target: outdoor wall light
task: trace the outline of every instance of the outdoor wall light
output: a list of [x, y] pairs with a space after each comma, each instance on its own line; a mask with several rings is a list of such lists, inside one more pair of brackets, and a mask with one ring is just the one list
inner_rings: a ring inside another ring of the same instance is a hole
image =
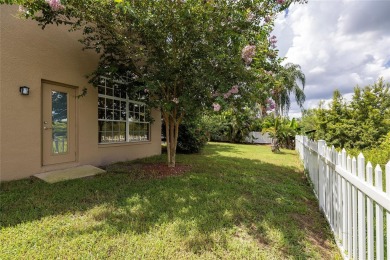
[[26, 86], [21, 86], [20, 89], [20, 93], [23, 95], [29, 95], [29, 90], [30, 88]]

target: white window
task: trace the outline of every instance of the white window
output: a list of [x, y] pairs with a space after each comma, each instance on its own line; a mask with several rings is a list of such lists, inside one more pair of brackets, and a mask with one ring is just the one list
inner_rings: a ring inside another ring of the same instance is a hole
[[98, 89], [98, 143], [142, 142], [150, 140], [150, 122], [147, 121], [149, 112], [145, 104], [145, 103], [129, 100], [120, 81], [113, 81], [107, 78], [102, 77], [99, 82]]

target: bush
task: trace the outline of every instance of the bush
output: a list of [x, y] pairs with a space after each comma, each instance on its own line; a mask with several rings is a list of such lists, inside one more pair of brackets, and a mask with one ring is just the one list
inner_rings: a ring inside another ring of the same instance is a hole
[[[370, 161], [374, 168], [378, 163], [384, 170], [384, 167], [390, 159], [390, 133], [388, 133], [379, 146], [374, 148], [368, 149], [364, 149], [362, 152], [365, 158], [366, 162]], [[350, 149], [352, 150], [348, 150], [348, 151], [351, 155], [356, 156], [358, 155], [359, 151], [358, 149]]]
[[231, 108], [218, 114], [214, 114], [203, 116], [201, 120], [202, 120], [203, 128], [207, 133], [211, 141], [217, 141], [237, 143], [244, 143], [250, 132], [261, 128], [261, 121], [256, 118], [253, 111], [248, 109], [235, 110]]
[[[180, 124], [179, 129], [178, 141], [177, 146], [177, 153], [182, 153], [186, 154], [199, 153], [206, 144], [208, 140], [205, 132], [202, 126], [194, 122], [189, 123], [184, 123]], [[163, 122], [162, 127], [162, 134], [165, 138], [165, 125]]]
[[372, 149], [364, 150], [363, 151], [364, 156], [365, 156], [367, 161], [371, 161], [375, 167], [376, 164], [381, 164], [383, 170], [385, 168], [384, 167], [390, 159], [390, 133], [388, 133], [381, 144], [377, 147]]

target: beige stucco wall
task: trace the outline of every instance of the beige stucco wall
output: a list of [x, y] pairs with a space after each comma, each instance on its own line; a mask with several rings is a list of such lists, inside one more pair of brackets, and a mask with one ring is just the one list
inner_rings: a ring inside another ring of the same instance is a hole
[[[153, 110], [152, 114], [156, 120], [152, 125], [151, 142], [134, 144], [98, 145], [97, 104], [97, 90], [89, 85], [85, 76], [93, 71], [97, 64], [98, 56], [92, 51], [82, 51], [82, 45], [77, 40], [80, 34], [68, 32], [65, 27], [49, 26], [44, 30], [40, 29], [36, 22], [17, 19], [17, 7], [1, 5], [0, 10], [0, 168], [0, 180], [10, 180], [24, 178], [37, 173], [84, 164], [103, 165], [116, 161], [129, 160], [154, 155], [161, 153], [161, 129], [159, 112]], [[88, 95], [77, 100], [77, 117], [78, 147], [76, 163], [47, 166], [42, 166], [41, 129], [42, 125], [41, 112], [41, 98], [42, 80], [48, 80], [78, 87], [79, 94], [84, 86], [88, 88]], [[24, 85], [30, 86], [30, 96], [22, 96], [19, 92], [19, 87]]]

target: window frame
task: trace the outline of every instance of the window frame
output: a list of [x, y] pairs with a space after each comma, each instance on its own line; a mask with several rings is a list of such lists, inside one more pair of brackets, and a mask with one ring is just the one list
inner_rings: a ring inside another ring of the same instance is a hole
[[[147, 114], [150, 113], [146, 103], [129, 99], [128, 95], [124, 91], [120, 92], [118, 97], [115, 92], [115, 85], [122, 85], [126, 83], [120, 80], [115, 80], [105, 77], [100, 77], [98, 87], [98, 145], [119, 144], [140, 143], [151, 142], [151, 134], [150, 121], [147, 121], [148, 117]], [[101, 129], [99, 125], [100, 122], [111, 122], [111, 131]], [[125, 127], [125, 134], [124, 138], [121, 138], [121, 123], [124, 123]], [[114, 124], [118, 122], [119, 130], [114, 131]], [[107, 141], [102, 140], [103, 135], [112, 139]], [[104, 110], [104, 118], [100, 118], [100, 111]], [[111, 100], [110, 102], [112, 106], [110, 109], [107, 105], [107, 100]], [[107, 112], [111, 113], [112, 117], [107, 119]], [[133, 126], [143, 126], [136, 131]], [[107, 88], [109, 88], [112, 95], [107, 95]], [[119, 104], [119, 106], [116, 110], [114, 104]], [[113, 86], [106, 86], [109, 81]], [[123, 110], [122, 103], [125, 103], [125, 110]], [[102, 87], [104, 90], [104, 94], [100, 93]], [[116, 137], [115, 133], [119, 134], [117, 139], [113, 139]], [[133, 108], [133, 111], [130, 111], [130, 104]], [[135, 110], [135, 107], [139, 107], [138, 111]], [[119, 113], [119, 117], [116, 117], [117, 113]], [[130, 127], [132, 124], [132, 133]], [[126, 97], [122, 97], [124, 93]], [[138, 132], [138, 136], [134, 134]], [[135, 137], [137, 138], [131, 138], [131, 136]], [[104, 99], [103, 103], [100, 102]]]

